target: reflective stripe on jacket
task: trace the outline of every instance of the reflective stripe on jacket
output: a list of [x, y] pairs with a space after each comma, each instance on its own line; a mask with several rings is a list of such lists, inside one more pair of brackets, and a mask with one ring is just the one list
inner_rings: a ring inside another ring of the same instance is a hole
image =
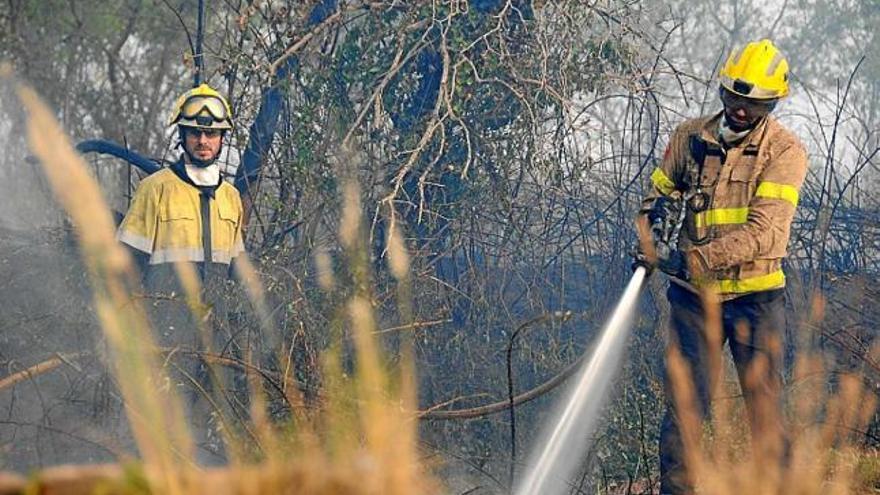
[[[184, 181], [168, 167], [144, 179], [137, 189], [129, 209], [118, 230], [117, 237], [121, 242], [150, 255], [149, 261], [151, 265], [180, 261], [204, 262], [206, 258], [202, 240], [203, 230], [203, 217], [201, 209], [201, 191], [196, 187]], [[244, 250], [242, 231], [243, 210], [239, 192], [227, 182], [222, 181], [213, 193], [213, 198], [208, 201], [210, 221], [205, 233], [210, 233], [211, 262], [227, 264]]]
[[[644, 200], [641, 212], [645, 213], [657, 198], [677, 190], [683, 193], [699, 184], [709, 198], [707, 209], [699, 214], [688, 210], [678, 249], [695, 251], [710, 271], [714, 289], [725, 301], [743, 294], [780, 288], [786, 284], [781, 265], [786, 251], [800, 188], [807, 172], [807, 156], [803, 146], [797, 137], [769, 116], [738, 144], [725, 150], [717, 138], [721, 113], [712, 116], [686, 121], [675, 130], [661, 162], [651, 175], [652, 191]], [[698, 167], [692, 155], [690, 144], [691, 136], [700, 136], [714, 151], [705, 155], [702, 173], [698, 178]]]

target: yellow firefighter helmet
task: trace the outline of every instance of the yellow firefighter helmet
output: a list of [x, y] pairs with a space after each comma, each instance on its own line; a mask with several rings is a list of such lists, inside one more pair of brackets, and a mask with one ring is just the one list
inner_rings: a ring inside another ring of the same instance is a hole
[[181, 126], [210, 129], [229, 130], [233, 128], [231, 107], [226, 99], [217, 91], [208, 85], [204, 83], [197, 87], [190, 89], [180, 96], [175, 103], [174, 108], [169, 121], [169, 125], [177, 124]]
[[744, 47], [732, 53], [719, 73], [720, 84], [727, 90], [744, 97], [756, 99], [776, 99], [784, 97], [789, 93], [788, 76], [788, 64], [785, 58], [769, 39], [765, 39], [749, 43]]

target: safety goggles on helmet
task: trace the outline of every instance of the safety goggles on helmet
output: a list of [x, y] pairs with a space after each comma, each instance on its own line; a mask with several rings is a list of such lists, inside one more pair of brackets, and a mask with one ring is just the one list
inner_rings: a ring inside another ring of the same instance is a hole
[[196, 119], [203, 116], [209, 116], [218, 121], [226, 121], [229, 117], [225, 103], [215, 96], [209, 96], [195, 95], [187, 99], [182, 106], [180, 114], [182, 118], [189, 119]]
[[168, 125], [177, 124], [184, 127], [207, 128], [229, 130], [233, 129], [231, 110], [228, 103], [221, 94], [206, 84], [201, 85], [186, 92], [177, 99]]

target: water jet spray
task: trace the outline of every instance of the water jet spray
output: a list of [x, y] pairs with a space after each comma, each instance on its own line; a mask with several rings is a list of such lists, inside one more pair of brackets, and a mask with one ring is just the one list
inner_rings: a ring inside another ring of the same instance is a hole
[[606, 393], [617, 372], [630, 328], [631, 317], [647, 274], [646, 267], [639, 266], [634, 270], [633, 275], [608, 322], [604, 328], [589, 360], [585, 361], [580, 370], [569, 394], [561, 404], [561, 408], [551, 418], [549, 429], [542, 433], [527, 465], [526, 475], [513, 492], [517, 495], [551, 495], [568, 493], [570, 487], [569, 482], [581, 464], [585, 453], [590, 447], [589, 439], [598, 420]]

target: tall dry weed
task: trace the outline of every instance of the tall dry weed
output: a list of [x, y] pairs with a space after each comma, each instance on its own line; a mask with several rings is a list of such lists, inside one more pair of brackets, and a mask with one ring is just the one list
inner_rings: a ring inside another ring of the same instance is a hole
[[51, 188], [73, 223], [94, 293], [94, 304], [110, 353], [110, 359], [124, 399], [129, 420], [141, 453], [144, 467], [159, 490], [165, 493], [187, 493], [185, 464], [180, 461], [192, 459], [192, 444], [179, 400], [168, 386], [169, 380], [157, 360], [156, 347], [144, 310], [139, 301], [131, 297], [131, 292], [139, 283], [129, 254], [115, 241], [115, 229], [110, 212], [96, 183], [88, 173], [86, 165], [75, 151], [50, 111], [32, 89], [19, 84], [18, 93], [28, 115], [27, 126], [28, 142], [35, 156], [39, 158]]

